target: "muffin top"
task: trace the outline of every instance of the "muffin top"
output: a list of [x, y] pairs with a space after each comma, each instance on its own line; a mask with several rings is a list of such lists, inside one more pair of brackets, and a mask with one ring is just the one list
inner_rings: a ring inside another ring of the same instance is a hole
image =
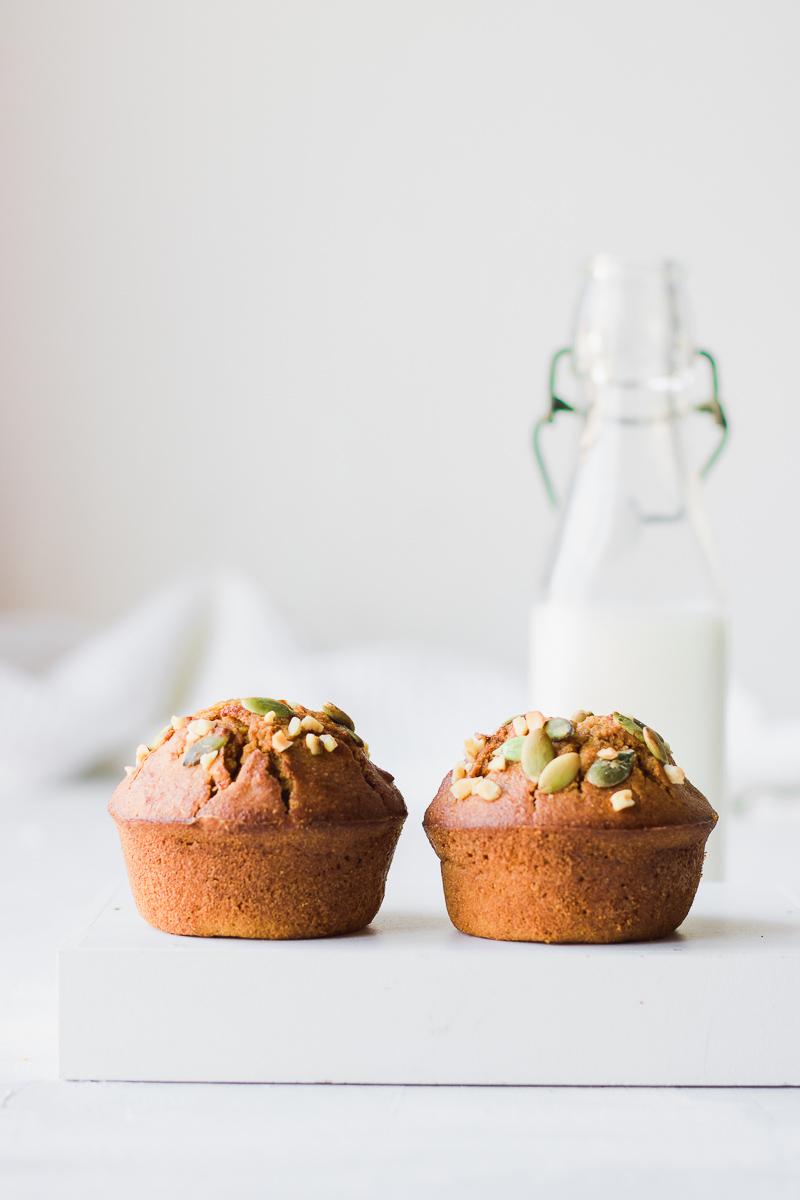
[[240, 826], [288, 826], [365, 821], [406, 816], [405, 803], [390, 774], [371, 764], [367, 745], [356, 732], [351, 718], [331, 702], [318, 711], [270, 697], [222, 701], [189, 717], [175, 717], [150, 746], [139, 746], [134, 768], [126, 768], [126, 777], [116, 788], [108, 809], [116, 819], [172, 823], [204, 822]]
[[694, 824], [714, 824], [718, 817], [704, 796], [687, 780], [664, 738], [637, 718], [619, 713], [602, 716], [580, 711], [569, 718], [547, 718], [535, 710], [512, 718], [491, 735], [477, 734], [465, 742], [466, 756], [444, 779], [425, 816], [425, 827], [468, 828], [529, 826], [542, 828], [637, 829]]

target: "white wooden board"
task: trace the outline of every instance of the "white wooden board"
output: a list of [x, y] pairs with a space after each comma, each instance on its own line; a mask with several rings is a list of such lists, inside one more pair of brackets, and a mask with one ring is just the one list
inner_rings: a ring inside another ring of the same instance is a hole
[[66, 1079], [193, 1081], [459, 1084], [800, 1085], [800, 908], [787, 894], [704, 882], [692, 912], [679, 933], [659, 943], [590, 947], [500, 943], [463, 936], [451, 928], [443, 908], [397, 910], [387, 903], [369, 932], [344, 938], [282, 943], [173, 937], [153, 930], [140, 919], [124, 885], [59, 956], [60, 1073]]

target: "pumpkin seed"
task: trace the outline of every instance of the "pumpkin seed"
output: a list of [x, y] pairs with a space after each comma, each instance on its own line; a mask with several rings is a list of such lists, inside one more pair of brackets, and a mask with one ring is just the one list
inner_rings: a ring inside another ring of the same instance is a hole
[[523, 740], [520, 759], [523, 771], [527, 778], [534, 783], [538, 782], [542, 769], [556, 756], [551, 740], [543, 727], [530, 732]]
[[569, 752], [552, 759], [541, 771], [537, 786], [540, 791], [550, 794], [560, 791], [570, 786], [577, 777], [580, 770], [580, 755], [575, 752]]
[[507, 761], [512, 762], [520, 761], [523, 743], [525, 739], [522, 736], [509, 739], [499, 747], [498, 753]]
[[630, 776], [633, 764], [632, 758], [624, 757], [620, 754], [613, 760], [595, 759], [586, 774], [587, 781], [595, 786], [603, 788], [615, 787], [626, 780]]
[[258, 715], [265, 715], [272, 710], [278, 718], [288, 719], [295, 715], [293, 710], [283, 702], [271, 698], [251, 697], [240, 699], [240, 704], [249, 711]]
[[209, 734], [191, 745], [184, 756], [183, 766], [195, 766], [205, 754], [220, 750], [228, 740], [228, 734]]
[[663, 740], [657, 732], [646, 726], [643, 731], [643, 736], [645, 744], [649, 750], [657, 760], [663, 763], [667, 761], [669, 755]]
[[549, 719], [544, 726], [546, 732], [551, 740], [563, 740], [571, 736], [574, 731], [574, 727], [572, 722], [564, 718], [556, 717]]
[[347, 713], [332, 702], [327, 701], [322, 705], [322, 709], [334, 722], [347, 728], [353, 733], [355, 730], [355, 723]]
[[640, 740], [644, 740], [643, 729], [641, 725], [635, 718], [616, 712], [613, 713], [614, 718], [621, 727]]
[[365, 747], [366, 743], [364, 741], [354, 730], [344, 727], [351, 740], [359, 747]]

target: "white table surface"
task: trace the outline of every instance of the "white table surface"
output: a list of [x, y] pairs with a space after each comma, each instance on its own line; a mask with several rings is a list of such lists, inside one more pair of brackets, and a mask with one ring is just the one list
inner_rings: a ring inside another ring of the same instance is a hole
[[[661, 1198], [673, 1195], [800, 1197], [800, 1089], [450, 1088], [160, 1084], [68, 1084], [56, 1080], [55, 955], [60, 940], [79, 923], [120, 871], [116, 835], [105, 811], [108, 783], [98, 782], [19, 795], [0, 793], [0, 1195], [16, 1200], [32, 1197], [250, 1196], [435, 1197], [548, 1196]], [[736, 882], [781, 882], [797, 891], [800, 880], [800, 806], [786, 803], [729, 822], [729, 874]], [[390, 880], [389, 900], [435, 885], [437, 866], [411, 817], [404, 833]]]

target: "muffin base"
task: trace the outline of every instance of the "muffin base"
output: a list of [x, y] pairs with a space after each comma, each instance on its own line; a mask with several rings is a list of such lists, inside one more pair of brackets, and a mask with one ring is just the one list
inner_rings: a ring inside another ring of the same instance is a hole
[[714, 824], [710, 823], [635, 830], [576, 829], [546, 830], [535, 827], [462, 829], [425, 828], [430, 841], [440, 858], [446, 906], [452, 923], [463, 933], [491, 939], [553, 943], [607, 943], [659, 939], [673, 932], [688, 915], [701, 877], [705, 842]]
[[372, 922], [382, 902], [387, 874], [404, 818], [283, 829], [270, 826], [226, 829], [195, 824], [119, 820], [117, 824], [135, 903], [141, 916], [156, 928], [169, 933], [193, 936], [271, 939], [304, 939], [356, 932]]

